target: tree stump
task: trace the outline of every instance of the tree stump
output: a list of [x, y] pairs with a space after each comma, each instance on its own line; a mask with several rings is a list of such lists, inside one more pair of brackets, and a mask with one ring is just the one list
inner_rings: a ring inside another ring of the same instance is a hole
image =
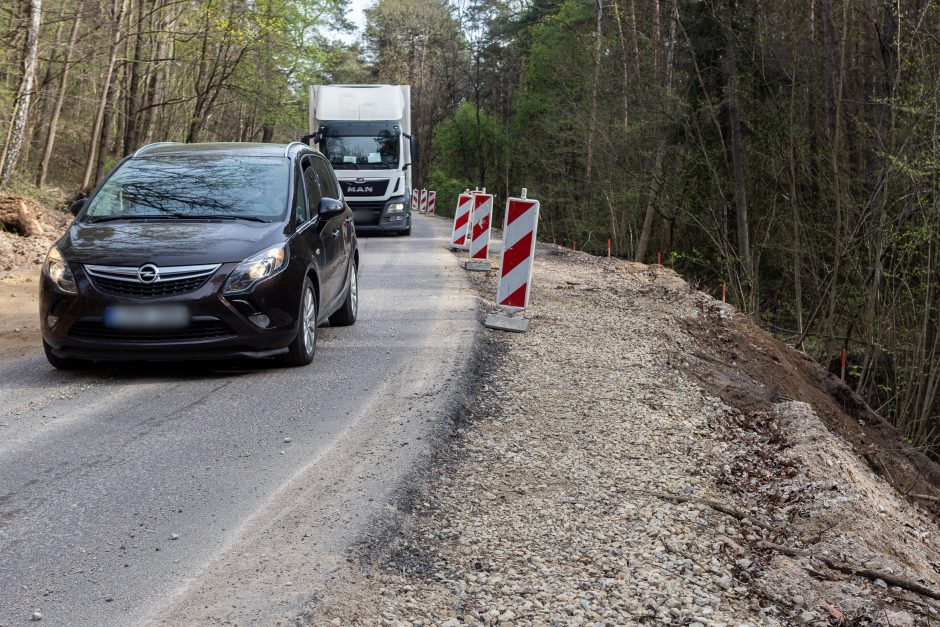
[[36, 211], [32, 210], [24, 198], [16, 196], [0, 196], [0, 228], [27, 237], [43, 235], [43, 230]]

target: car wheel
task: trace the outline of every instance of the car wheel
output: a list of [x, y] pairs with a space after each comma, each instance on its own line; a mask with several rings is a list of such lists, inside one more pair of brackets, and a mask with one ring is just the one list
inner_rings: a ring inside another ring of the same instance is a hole
[[287, 365], [294, 366], [303, 366], [312, 362], [316, 351], [317, 327], [317, 300], [313, 285], [308, 276], [304, 281], [300, 309], [297, 335], [288, 347], [288, 353], [281, 355], [281, 361]]
[[358, 309], [358, 281], [357, 277], [358, 273], [357, 263], [354, 259], [350, 266], [350, 273], [347, 292], [343, 304], [340, 309], [330, 316], [329, 321], [332, 326], [348, 326], [352, 325], [356, 322]]
[[50, 345], [43, 340], [42, 342], [45, 355], [47, 360], [54, 368], [62, 370], [72, 370], [81, 368], [87, 366], [89, 362], [83, 360], [71, 358], [66, 358], [60, 357], [54, 354]]

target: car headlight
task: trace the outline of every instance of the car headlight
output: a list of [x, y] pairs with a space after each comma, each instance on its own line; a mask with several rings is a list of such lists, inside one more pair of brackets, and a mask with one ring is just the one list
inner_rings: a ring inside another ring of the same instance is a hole
[[42, 269], [43, 274], [50, 279], [57, 289], [66, 293], [73, 294], [77, 294], [77, 287], [72, 272], [57, 247], [53, 246], [48, 253]]
[[285, 242], [267, 249], [246, 259], [233, 270], [226, 282], [223, 292], [227, 294], [243, 293], [250, 290], [259, 282], [276, 274], [286, 267], [287, 257], [287, 246]]
[[406, 209], [404, 203], [392, 203], [388, 205], [387, 213], [391, 213], [402, 212]]

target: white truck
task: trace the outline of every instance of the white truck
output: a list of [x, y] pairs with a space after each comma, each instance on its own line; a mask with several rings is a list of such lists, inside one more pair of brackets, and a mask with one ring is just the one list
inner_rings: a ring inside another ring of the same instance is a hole
[[341, 184], [346, 200], [353, 212], [357, 231], [394, 232], [409, 235], [411, 231], [412, 170], [417, 158], [417, 142], [411, 132], [410, 86], [404, 85], [310, 85], [309, 121], [311, 133], [304, 138], [305, 143], [312, 139], [317, 149], [329, 159]]

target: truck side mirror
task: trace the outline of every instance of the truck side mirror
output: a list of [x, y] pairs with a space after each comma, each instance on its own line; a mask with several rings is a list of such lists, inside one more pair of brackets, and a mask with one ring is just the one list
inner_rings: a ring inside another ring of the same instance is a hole
[[413, 164], [418, 162], [419, 158], [419, 151], [418, 140], [416, 136], [412, 135], [410, 138], [410, 147], [411, 163]]

